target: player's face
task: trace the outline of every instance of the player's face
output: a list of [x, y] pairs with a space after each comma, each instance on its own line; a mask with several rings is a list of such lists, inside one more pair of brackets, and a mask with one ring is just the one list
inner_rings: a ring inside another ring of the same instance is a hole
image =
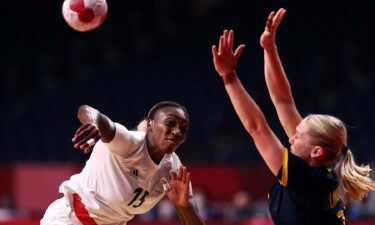
[[149, 130], [149, 134], [155, 146], [158, 150], [163, 152], [169, 154], [175, 151], [186, 139], [187, 133], [189, 126], [189, 122], [185, 113], [181, 108], [173, 107], [165, 107], [158, 110], [154, 115], [154, 119], [150, 121]]
[[291, 153], [303, 159], [308, 162], [311, 160], [310, 156], [312, 151], [314, 147], [315, 146], [311, 144], [311, 138], [309, 134], [308, 133], [309, 128], [305, 121], [306, 120], [302, 120], [300, 124], [298, 125], [296, 129], [296, 133], [291, 137], [290, 137], [289, 141], [291, 145], [290, 150], [291, 148]]

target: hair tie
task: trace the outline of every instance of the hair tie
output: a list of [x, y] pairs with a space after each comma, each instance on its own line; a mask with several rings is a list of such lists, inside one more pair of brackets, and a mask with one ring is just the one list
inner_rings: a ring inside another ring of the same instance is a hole
[[343, 147], [341, 152], [344, 156], [346, 154], [349, 149], [348, 145], [347, 147], [346, 145], [345, 147]]

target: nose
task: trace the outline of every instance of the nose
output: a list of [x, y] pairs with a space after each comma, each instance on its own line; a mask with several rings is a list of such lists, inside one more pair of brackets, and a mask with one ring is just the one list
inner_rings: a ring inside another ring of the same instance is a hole
[[294, 142], [294, 135], [289, 138], [289, 143], [292, 145]]
[[177, 128], [176, 128], [172, 130], [172, 134], [175, 136], [180, 137], [181, 135], [181, 133], [179, 129]]

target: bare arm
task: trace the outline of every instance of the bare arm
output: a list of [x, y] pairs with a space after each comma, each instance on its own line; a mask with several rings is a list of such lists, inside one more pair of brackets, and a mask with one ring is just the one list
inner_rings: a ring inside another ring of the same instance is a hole
[[187, 207], [176, 207], [177, 214], [180, 220], [182, 225], [202, 225], [204, 224], [200, 218], [199, 215], [198, 209], [194, 199], [191, 196], [189, 199], [189, 206]]
[[262, 112], [255, 102], [247, 92], [239, 80], [235, 71], [236, 64], [239, 57], [244, 46], [242, 45], [238, 47], [234, 54], [233, 51], [233, 31], [229, 32], [225, 30], [223, 35], [220, 38], [219, 51], [216, 50], [216, 46], [213, 46], [212, 52], [213, 54], [215, 68], [224, 81], [226, 90], [234, 107], [236, 112], [245, 128], [252, 137], [259, 152], [274, 175], [276, 175], [281, 167], [283, 157], [282, 152], [283, 146], [270, 128]]
[[238, 78], [229, 84], [224, 85], [229, 96], [237, 114], [246, 130], [252, 137], [259, 152], [266, 163], [274, 175], [278, 175], [277, 174], [281, 167], [283, 157], [282, 152], [283, 146], [273, 132], [269, 126], [262, 112], [255, 102], [251, 97], [246, 91]]
[[182, 225], [202, 225], [204, 224], [199, 216], [198, 210], [195, 203], [194, 199], [191, 197], [189, 197], [190, 173], [188, 173], [186, 167], [181, 165], [179, 169], [179, 175], [172, 171], [170, 172], [171, 178], [170, 185], [163, 177], [162, 182], [165, 184], [162, 186], [166, 186], [170, 187], [165, 190], [165, 191], [168, 198], [172, 201], [176, 208], [177, 213]]
[[95, 109], [87, 105], [83, 105], [79, 107], [78, 113], [78, 117], [82, 125], [82, 126], [78, 128], [72, 140], [75, 148], [80, 148], [86, 153], [92, 150], [94, 144], [86, 143], [92, 138], [96, 143], [100, 138], [104, 142], [110, 142], [114, 137], [116, 132], [116, 128], [114, 123], [106, 116]]
[[284, 71], [281, 61], [278, 54], [277, 47], [275, 43], [275, 37], [277, 28], [286, 13], [286, 10], [281, 8], [277, 13], [271, 12], [267, 20], [266, 26], [260, 40], [261, 45], [264, 50], [264, 61], [265, 77], [268, 89], [273, 103], [276, 109], [278, 116], [283, 127], [289, 138], [295, 134], [295, 129], [302, 119], [301, 115], [298, 111], [293, 98], [289, 82]]

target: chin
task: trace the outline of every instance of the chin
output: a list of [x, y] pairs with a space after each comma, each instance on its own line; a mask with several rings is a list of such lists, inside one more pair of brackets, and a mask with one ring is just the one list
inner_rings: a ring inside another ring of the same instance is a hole
[[166, 146], [163, 148], [163, 152], [166, 154], [170, 154], [172, 153], [177, 149], [175, 148], [170, 146]]

